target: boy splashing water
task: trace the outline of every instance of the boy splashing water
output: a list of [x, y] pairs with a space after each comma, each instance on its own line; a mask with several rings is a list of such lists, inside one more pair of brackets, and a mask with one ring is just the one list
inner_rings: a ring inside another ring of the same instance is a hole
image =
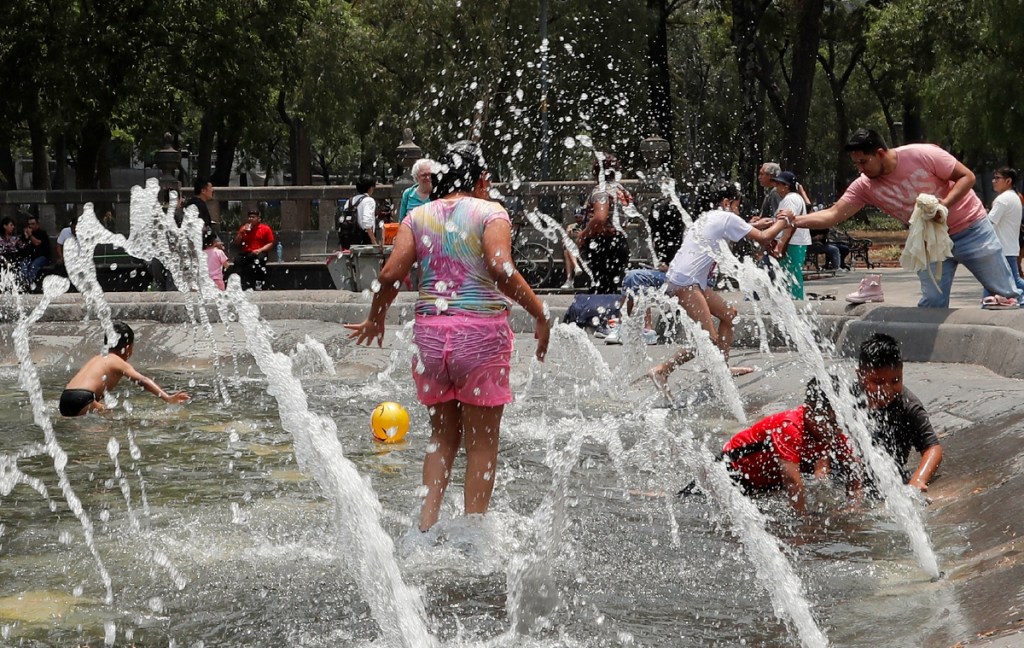
[[119, 382], [125, 376], [168, 403], [178, 404], [190, 400], [190, 395], [184, 392], [168, 394], [154, 381], [138, 372], [128, 361], [134, 350], [134, 331], [124, 322], [114, 322], [113, 327], [118, 337], [112, 346], [104, 336], [104, 343], [108, 345], [108, 352], [99, 354], [89, 360], [69, 382], [61, 395], [59, 409], [62, 416], [71, 417], [83, 415], [95, 410], [104, 411], [103, 399], [106, 391], [114, 388]]

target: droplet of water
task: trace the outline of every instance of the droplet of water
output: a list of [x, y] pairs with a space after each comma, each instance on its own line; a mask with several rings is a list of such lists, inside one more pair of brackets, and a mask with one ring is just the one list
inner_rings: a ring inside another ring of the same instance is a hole
[[576, 145], [576, 140], [572, 137], [565, 137], [563, 144], [567, 149], [573, 149]]

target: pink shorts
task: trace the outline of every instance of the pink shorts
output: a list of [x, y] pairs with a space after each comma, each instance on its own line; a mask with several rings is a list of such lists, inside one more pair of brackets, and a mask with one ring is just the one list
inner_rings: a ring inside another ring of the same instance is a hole
[[459, 315], [418, 316], [414, 324], [414, 339], [419, 351], [414, 355], [412, 365], [418, 400], [427, 406], [454, 400], [471, 405], [490, 407], [513, 403], [509, 377], [514, 336], [508, 323], [507, 314], [489, 317]]

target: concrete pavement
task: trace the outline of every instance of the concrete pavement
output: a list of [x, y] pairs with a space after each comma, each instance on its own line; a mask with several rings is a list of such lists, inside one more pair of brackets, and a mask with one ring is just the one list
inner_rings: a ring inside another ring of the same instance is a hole
[[[834, 299], [809, 301], [806, 306], [818, 315], [822, 332], [848, 353], [874, 331], [888, 332], [901, 340], [907, 361], [979, 364], [1003, 376], [1024, 378], [1024, 311], [988, 311], [980, 309], [981, 287], [968, 271], [961, 269], [953, 283], [951, 309], [923, 309], [915, 307], [920, 295], [919, 281], [914, 274], [901, 269], [879, 269], [870, 272], [881, 276], [886, 302], [878, 304], [851, 305], [844, 299], [869, 272], [862, 270], [806, 281], [805, 292]], [[360, 321], [365, 317], [370, 295], [336, 290], [314, 291], [274, 291], [246, 293], [259, 307], [265, 320], [312, 320], [335, 323]], [[165, 323], [182, 323], [191, 320], [184, 304], [196, 301], [196, 295], [173, 292], [106, 293], [114, 317], [131, 321], [153, 321]], [[80, 322], [87, 318], [86, 308], [81, 294], [64, 294], [44, 313], [43, 322]], [[734, 302], [741, 315], [737, 322], [736, 346], [757, 347], [759, 343], [753, 304], [738, 300]], [[404, 322], [413, 316], [414, 293], [401, 293], [387, 316], [390, 323]], [[560, 320], [575, 295], [561, 292], [542, 295], [554, 319]], [[513, 328], [519, 332], [533, 330], [529, 316], [517, 308], [512, 317]], [[15, 314], [9, 309], [0, 309], [0, 324], [11, 321]], [[22, 300], [29, 309], [37, 303], [40, 296], [26, 295]], [[776, 334], [770, 344], [783, 349], [786, 341]], [[207, 307], [211, 322], [219, 321], [217, 310]]]

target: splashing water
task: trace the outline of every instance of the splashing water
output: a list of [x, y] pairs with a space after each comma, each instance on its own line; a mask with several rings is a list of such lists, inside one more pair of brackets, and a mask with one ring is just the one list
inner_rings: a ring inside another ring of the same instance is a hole
[[[920, 515], [902, 482], [894, 462], [872, 443], [866, 412], [854, 406], [853, 397], [840, 395], [832, 385], [832, 375], [839, 375], [844, 394], [852, 393], [851, 382], [843, 373], [827, 367], [821, 346], [830, 347], [831, 341], [817, 339], [812, 323], [800, 316], [787, 290], [778, 284], [772, 282], [765, 271], [756, 267], [751, 259], [740, 261], [734, 256], [726, 243], [722, 241], [717, 249], [708, 249], [724, 272], [738, 280], [743, 293], [749, 296], [760, 295], [774, 322], [784, 333], [803, 361], [812, 371], [834, 405], [839, 423], [849, 432], [855, 443], [856, 450], [865, 461], [885, 499], [886, 506], [907, 536], [920, 565], [934, 579], [940, 576], [937, 559]], [[679, 203], [678, 197], [673, 197], [674, 202], [684, 215], [689, 227], [693, 227], [693, 221]]]
[[[800, 580], [786, 559], [778, 540], [765, 529], [766, 517], [749, 498], [744, 495], [728, 473], [723, 462], [717, 460], [705, 446], [699, 446], [688, 424], [679, 425], [681, 457], [702, 490], [707, 493], [729, 517], [732, 530], [739, 539], [755, 567], [756, 574], [763, 587], [770, 593], [775, 613], [780, 620], [792, 622], [796, 628], [802, 644], [806, 648], [825, 648], [829, 642], [814, 620]], [[668, 438], [672, 435], [666, 410], [654, 410], [645, 416], [646, 423], [657, 432], [656, 436]]]
[[[403, 582], [393, 555], [393, 542], [380, 525], [381, 507], [374, 493], [342, 451], [334, 421], [309, 411], [304, 392], [287, 356], [272, 351], [270, 343], [275, 336], [267, 323], [260, 319], [258, 308], [247, 300], [235, 275], [230, 279], [227, 292], [219, 291], [197, 262], [201, 249], [201, 223], [189, 209], [180, 230], [174, 225], [171, 214], [157, 202], [159, 186], [151, 179], [145, 189], [134, 187], [132, 193], [132, 235], [128, 238], [108, 232], [97, 220], [90, 204], [86, 206], [77, 228], [77, 245], [66, 247], [69, 276], [80, 291], [90, 312], [96, 314], [108, 335], [114, 337], [110, 308], [98, 283], [92, 257], [96, 244], [111, 243], [146, 261], [158, 258], [172, 275], [176, 285], [192, 289], [185, 303], [191, 319], [205, 330], [213, 332], [202, 299], [214, 302], [225, 322], [238, 319], [245, 334], [246, 346], [267, 378], [268, 392], [277, 399], [283, 428], [293, 435], [297, 459], [301, 468], [310, 472], [334, 503], [338, 513], [336, 519], [346, 541], [360, 558], [354, 562], [359, 572], [357, 579], [385, 639], [393, 645], [433, 647], [436, 642], [426, 627], [425, 612], [417, 591]], [[81, 521], [88, 546], [95, 559], [107, 592], [106, 602], [113, 602], [112, 581], [95, 547], [92, 524], [70, 486], [64, 470], [68, 458], [56, 442], [42, 399], [42, 390], [31, 362], [28, 346], [28, 328], [38, 320], [54, 298], [68, 290], [68, 280], [49, 276], [44, 282], [44, 298], [29, 317], [21, 320], [15, 333], [17, 351], [22, 363], [22, 384], [31, 399], [37, 424], [45, 431], [47, 453], [53, 458], [60, 485], [70, 508]], [[163, 564], [182, 588], [185, 583], [164, 554], [153, 554], [154, 563]], [[7, 483], [30, 483], [29, 478], [5, 470], [4, 491]], [[114, 439], [107, 447], [115, 463], [115, 474], [122, 474], [117, 459], [119, 445]]]
[[[60, 490], [69, 508], [81, 524], [86, 545], [95, 562], [105, 589], [105, 601], [109, 606], [113, 601], [112, 579], [96, 547], [94, 527], [80, 500], [74, 491], [65, 469], [69, 458], [58, 442], [44, 403], [42, 387], [32, 359], [29, 343], [31, 327], [38, 322], [52, 301], [67, 291], [69, 287], [68, 279], [51, 276], [43, 280], [43, 297], [31, 313], [25, 316], [21, 306], [20, 293], [14, 292], [17, 308], [21, 315], [12, 336], [19, 363], [19, 382], [27, 394], [31, 403], [34, 421], [43, 433], [44, 439], [43, 451], [52, 459]], [[11, 475], [0, 482], [0, 494], [8, 495], [16, 482], [24, 482], [45, 496], [45, 487], [28, 479], [16, 469], [16, 459], [7, 458], [4, 462], [9, 466], [3, 473]]]

